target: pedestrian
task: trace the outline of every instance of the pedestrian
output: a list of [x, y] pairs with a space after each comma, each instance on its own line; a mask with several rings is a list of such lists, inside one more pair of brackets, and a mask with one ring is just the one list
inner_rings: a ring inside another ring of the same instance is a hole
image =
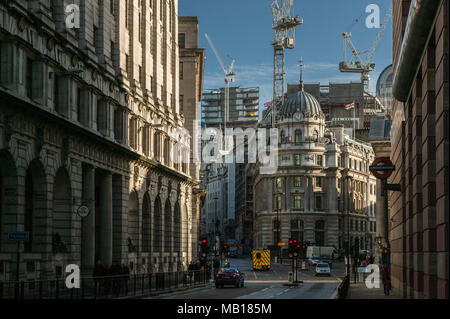
[[384, 292], [386, 296], [388, 296], [390, 295], [391, 283], [390, 273], [388, 268], [386, 264], [384, 264], [382, 270], [382, 280], [384, 287]]

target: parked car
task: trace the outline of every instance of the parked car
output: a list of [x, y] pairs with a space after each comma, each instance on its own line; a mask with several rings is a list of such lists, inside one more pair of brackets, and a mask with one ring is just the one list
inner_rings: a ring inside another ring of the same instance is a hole
[[244, 273], [240, 272], [238, 269], [232, 268], [222, 268], [217, 274], [215, 280], [215, 284], [216, 288], [223, 287], [226, 285], [232, 285], [236, 287], [236, 288], [243, 287], [244, 287]]
[[329, 265], [326, 263], [318, 263], [315, 270], [315, 276], [324, 275], [332, 276], [331, 275], [331, 273]]

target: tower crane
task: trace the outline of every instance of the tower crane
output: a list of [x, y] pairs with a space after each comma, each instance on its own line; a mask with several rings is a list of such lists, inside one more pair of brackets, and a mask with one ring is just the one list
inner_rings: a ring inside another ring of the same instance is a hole
[[232, 60], [228, 68], [228, 71], [225, 67], [224, 64], [217, 51], [212, 41], [209, 36], [205, 32], [205, 36], [215, 55], [224, 73], [225, 77], [224, 82], [225, 80], [225, 94], [224, 117], [224, 130], [226, 129], [227, 123], [229, 119], [229, 84], [230, 82], [234, 82], [234, 78], [236, 74], [237, 73], [233, 72], [233, 68], [235, 63], [235, 59], [232, 59]]
[[[367, 51], [362, 52], [358, 52], [350, 39], [352, 34], [348, 32], [343, 32], [342, 35], [344, 39], [344, 49], [346, 42], [356, 60], [355, 63], [351, 60], [347, 62], [346, 56], [344, 50], [344, 61], [339, 63], [339, 68], [340, 72], [361, 73], [361, 81], [363, 84], [365, 91], [369, 91], [370, 86], [370, 80], [369, 73], [375, 69], [375, 63], [371, 62], [375, 52], [378, 47], [386, 29], [392, 16], [392, 7], [391, 7], [384, 18], [383, 24], [377, 33], [376, 37], [371, 48]], [[367, 57], [365, 62], [363, 62], [360, 55], [367, 52]]]
[[[226, 130], [227, 124], [229, 120], [229, 83], [235, 81], [234, 76], [235, 78], [236, 73], [232, 71], [235, 63], [235, 59], [232, 59], [227, 71], [224, 64], [213, 43], [209, 36], [205, 32], [205, 36], [215, 55], [224, 73], [225, 79], [224, 77], [225, 85], [225, 95], [223, 127], [224, 137]], [[227, 144], [224, 138], [224, 150], [220, 150], [220, 154], [225, 155], [231, 152], [231, 149], [227, 149]], [[228, 146], [232, 147], [231, 145]]]
[[278, 107], [283, 103], [284, 97], [284, 84], [285, 74], [284, 69], [285, 49], [293, 49], [295, 46], [295, 28], [303, 23], [303, 19], [296, 17], [291, 17], [291, 9], [293, 5], [293, 0], [269, 0], [270, 6], [272, 11], [273, 23], [272, 27], [274, 31], [274, 39], [272, 43], [274, 50], [273, 88], [272, 113], [272, 127], [275, 127], [276, 112]]

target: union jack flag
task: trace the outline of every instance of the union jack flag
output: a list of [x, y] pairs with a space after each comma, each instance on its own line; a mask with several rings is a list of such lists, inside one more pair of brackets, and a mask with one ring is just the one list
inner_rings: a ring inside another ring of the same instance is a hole
[[266, 107], [272, 106], [272, 101], [268, 101], [270, 102], [267, 102], [263, 105]]
[[345, 109], [347, 110], [351, 109], [355, 107], [355, 103], [353, 101], [353, 103], [345, 105]]

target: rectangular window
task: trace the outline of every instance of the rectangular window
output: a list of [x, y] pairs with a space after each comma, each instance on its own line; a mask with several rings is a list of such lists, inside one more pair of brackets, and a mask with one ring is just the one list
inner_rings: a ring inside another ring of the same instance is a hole
[[302, 181], [301, 176], [295, 176], [294, 179], [294, 187], [302, 187]]
[[33, 71], [33, 60], [29, 58], [27, 58], [26, 61], [26, 94], [28, 98], [32, 99], [32, 89], [33, 83], [32, 79]]
[[322, 177], [317, 177], [315, 178], [316, 182], [316, 187], [322, 187]]
[[276, 186], [278, 189], [282, 188], [282, 180], [281, 178], [277, 178], [276, 181]]
[[114, 136], [117, 141], [122, 142], [123, 134], [123, 113], [120, 107], [116, 107], [116, 108], [114, 111]]
[[318, 166], [322, 166], [323, 164], [323, 159], [322, 155], [317, 155], [317, 164]]
[[323, 196], [319, 195], [315, 197], [316, 201], [316, 209], [318, 210], [322, 210], [323, 206], [322, 208], [322, 197]]
[[181, 95], [179, 97], [179, 107], [180, 113], [183, 113], [184, 109], [183, 103], [184, 101], [184, 97], [185, 96]]
[[114, 14], [114, 0], [110, 0], [110, 12], [113, 16]]
[[130, 60], [128, 55], [126, 53], [125, 57], [126, 61], [125, 61], [126, 63], [125, 70], [128, 75], [130, 72], [130, 64], [129, 60]]
[[141, 12], [139, 12], [138, 15], [138, 40], [140, 44], [142, 41], [141, 25]]
[[293, 202], [293, 209], [301, 209], [303, 208], [302, 197], [301, 195], [294, 195]]
[[77, 117], [79, 122], [81, 123], [82, 121], [82, 91], [81, 87], [77, 87], [76, 106], [77, 104]]
[[301, 159], [300, 154], [295, 154], [294, 157], [294, 165], [299, 166], [301, 165]]
[[275, 209], [280, 210], [281, 210], [282, 206], [282, 197], [281, 195], [277, 195], [276, 198], [276, 205]]
[[179, 36], [179, 48], [185, 48], [185, 33], [180, 33]]
[[179, 79], [182, 80], [183, 80], [183, 62], [179, 62]]

